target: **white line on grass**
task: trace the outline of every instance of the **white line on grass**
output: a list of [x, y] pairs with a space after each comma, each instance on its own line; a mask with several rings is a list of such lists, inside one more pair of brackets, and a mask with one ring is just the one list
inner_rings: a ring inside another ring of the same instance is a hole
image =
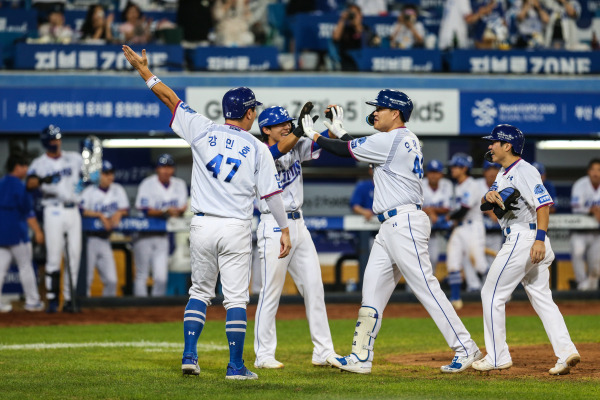
[[[96, 342], [74, 343], [40, 343], [22, 344], [6, 345], [0, 344], [0, 351], [7, 350], [43, 350], [54, 349], [77, 348], [90, 348], [94, 347], [107, 348], [132, 347], [150, 349], [181, 349], [184, 343], [163, 342], [135, 341], [137, 342]], [[198, 351], [207, 351], [228, 350], [227, 346], [210, 343], [198, 343]]]

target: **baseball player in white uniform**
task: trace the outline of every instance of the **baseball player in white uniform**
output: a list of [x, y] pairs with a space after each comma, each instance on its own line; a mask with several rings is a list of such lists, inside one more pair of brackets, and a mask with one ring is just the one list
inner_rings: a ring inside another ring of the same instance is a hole
[[[80, 173], [83, 162], [81, 154], [69, 151], [61, 151], [62, 135], [59, 127], [50, 124], [41, 134], [41, 140], [46, 152], [34, 160], [29, 168], [28, 175], [35, 175], [40, 180], [28, 179], [28, 188], [34, 190], [37, 186], [36, 181], [41, 183], [41, 190], [43, 194], [42, 204], [44, 208], [44, 222], [43, 226], [46, 244], [47, 257], [45, 281], [46, 285], [48, 305], [47, 311], [51, 313], [58, 310], [61, 259], [65, 246], [65, 237], [67, 241], [68, 258], [73, 286], [76, 289], [81, 255], [82, 238], [81, 217], [78, 206], [79, 198], [76, 189], [80, 181]], [[63, 281], [64, 311], [70, 312], [74, 310], [71, 299], [69, 280], [65, 274]]]
[[469, 155], [462, 153], [456, 153], [449, 162], [451, 177], [457, 181], [454, 190], [454, 208], [448, 218], [454, 221], [455, 226], [449, 238], [447, 248], [447, 256], [448, 282], [451, 290], [450, 301], [457, 310], [463, 307], [461, 296], [462, 278], [460, 270], [464, 270], [468, 290], [477, 291], [481, 289], [481, 281], [474, 270], [467, 270], [472, 265], [479, 274], [484, 274], [487, 270], [487, 263], [485, 255], [485, 230], [482, 213], [479, 208], [480, 199], [483, 194], [481, 187], [474, 178], [468, 174], [472, 166], [472, 159]]
[[[181, 217], [187, 208], [188, 189], [185, 181], [173, 176], [175, 171], [175, 162], [171, 154], [163, 154], [158, 157], [156, 169], [156, 173], [144, 179], [139, 185], [135, 205], [137, 209], [142, 211], [146, 217], [162, 218]], [[135, 261], [134, 295], [144, 297], [148, 296], [147, 282], [150, 271], [152, 269], [153, 284], [151, 293], [153, 297], [165, 295], [168, 275], [169, 241], [168, 232], [148, 232], [138, 234], [133, 246]]]
[[127, 215], [129, 211], [129, 201], [124, 188], [119, 184], [114, 182], [115, 175], [113, 164], [103, 159], [100, 177], [98, 186], [89, 186], [81, 193], [81, 209], [84, 217], [91, 217], [100, 219], [105, 230], [96, 232], [88, 232], [87, 237], [87, 295], [91, 296], [91, 286], [94, 275], [94, 270], [96, 267], [103, 284], [103, 296], [117, 296], [117, 277], [115, 261], [109, 237], [113, 229], [117, 228], [123, 216]]
[[397, 90], [384, 89], [380, 91], [376, 99], [366, 103], [376, 107], [373, 117], [374, 127], [379, 133], [345, 142], [346, 133], [341, 127], [341, 121], [335, 121], [329, 130], [343, 140], [326, 139], [312, 129], [312, 120], [306, 116], [303, 121], [305, 133], [324, 149], [340, 156], [353, 157], [360, 161], [373, 164], [375, 188], [373, 210], [382, 225], [375, 239], [364, 275], [362, 295], [362, 306], [359, 311], [350, 355], [339, 359], [342, 370], [364, 374], [370, 373], [374, 354], [374, 343], [382, 323], [382, 314], [401, 276], [404, 276], [411, 290], [427, 310], [449, 345], [456, 352], [451, 364], [440, 367], [442, 372], [455, 373], [463, 371], [482, 355], [434, 277], [428, 251], [428, 244], [431, 228], [429, 217], [421, 210], [423, 201], [423, 157], [419, 140], [405, 125], [413, 109], [413, 103], [407, 95]]
[[[485, 241], [486, 253], [486, 259], [487, 265], [491, 265], [497, 253], [501, 248], [504, 242], [504, 238], [499, 224], [498, 219], [492, 211], [483, 212], [483, 220], [486, 231]], [[498, 164], [489, 162], [488, 160], [484, 160], [482, 168], [483, 172], [483, 176], [475, 180], [480, 184], [481, 188], [482, 196], [485, 195], [494, 182], [501, 166]], [[487, 251], [491, 249], [491, 253]]]
[[433, 273], [435, 273], [436, 267], [438, 262], [444, 235], [449, 228], [447, 216], [451, 206], [451, 201], [453, 194], [453, 187], [452, 182], [448, 179], [443, 177], [443, 164], [438, 160], [433, 159], [426, 166], [423, 184], [423, 211], [429, 216], [432, 227], [432, 232], [430, 236], [428, 248]]
[[288, 222], [281, 195], [282, 191], [274, 161], [267, 147], [248, 132], [257, 116], [256, 107], [262, 104], [256, 100], [254, 93], [249, 88], [243, 87], [231, 89], [224, 96], [222, 106], [226, 124], [220, 125], [197, 113], [179, 99], [175, 93], [150, 72], [144, 49], [141, 57], [124, 44], [123, 49], [125, 56], [155, 94], [173, 113], [171, 124], [173, 131], [191, 145], [193, 164], [191, 191], [191, 207], [195, 214], [190, 226], [190, 248], [192, 267], [192, 284], [189, 301], [184, 312], [184, 348], [182, 360], [183, 375], [199, 375], [197, 342], [205, 323], [207, 307], [214, 297], [217, 278], [220, 273], [226, 311], [226, 334], [229, 345], [230, 357], [225, 379], [258, 379], [257, 375], [246, 368], [242, 357], [247, 323], [246, 306], [249, 300], [248, 292], [251, 258], [251, 223], [254, 196], [265, 199], [281, 233], [279, 258], [284, 258], [289, 254], [291, 246]]
[[[570, 238], [571, 244], [571, 257], [575, 276], [579, 290], [597, 290], [600, 276], [600, 234], [598, 231], [594, 232], [581, 232], [573, 231]], [[600, 159], [596, 158], [591, 160], [588, 164], [587, 175], [577, 180], [572, 188], [571, 197], [571, 202], [572, 212], [576, 214], [584, 214], [594, 216], [600, 224]], [[587, 274], [585, 266], [587, 261]]]
[[536, 312], [541, 319], [558, 361], [548, 372], [554, 375], [567, 374], [581, 359], [571, 339], [562, 315], [553, 300], [549, 284], [549, 267], [555, 256], [546, 233], [549, 221], [549, 206], [554, 202], [543, 185], [539, 172], [530, 164], [521, 158], [525, 136], [519, 129], [510, 125], [497, 125], [490, 135], [483, 138], [492, 142], [489, 147], [492, 160], [502, 166], [493, 185], [482, 199], [481, 209], [493, 209], [498, 217], [506, 238], [505, 242], [489, 270], [481, 295], [483, 309], [485, 342], [487, 353], [485, 358], [473, 364], [473, 368], [482, 371], [511, 368], [512, 362], [506, 340], [505, 305], [518, 283], [522, 284]]
[[[304, 136], [302, 129], [293, 129], [292, 119], [287, 110], [281, 107], [274, 106], [266, 109], [260, 114], [258, 120], [263, 140], [269, 147], [277, 168], [283, 191], [283, 200], [288, 219], [292, 249], [289, 256], [278, 260], [279, 250], [280, 230], [266, 202], [262, 199], [259, 203], [261, 215], [257, 231], [262, 283], [255, 319], [255, 335], [254, 348], [256, 356], [255, 367], [260, 368], [281, 368], [285, 366], [275, 358], [277, 342], [276, 329], [276, 315], [287, 271], [289, 272], [305, 302], [306, 313], [313, 345], [312, 365], [341, 365], [337, 360], [340, 356], [335, 353], [328, 322], [324, 299], [324, 291], [319, 260], [315, 247], [302, 215], [303, 193], [302, 162], [318, 158], [320, 154], [320, 147]], [[312, 107], [312, 102], [303, 112], [308, 113]]]

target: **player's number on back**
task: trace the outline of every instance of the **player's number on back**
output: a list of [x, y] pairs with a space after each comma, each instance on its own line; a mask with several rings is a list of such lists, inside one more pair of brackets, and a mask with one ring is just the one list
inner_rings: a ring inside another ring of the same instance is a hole
[[419, 156], [415, 156], [414, 164], [412, 172], [416, 174], [420, 180], [421, 179], [422, 179], [424, 174], [423, 165], [423, 160]]
[[[221, 167], [223, 160], [224, 156], [221, 154], [219, 154], [206, 164], [206, 168], [213, 173], [213, 177], [217, 178], [221, 171]], [[226, 165], [227, 164], [233, 165], [232, 169], [225, 179], [225, 182], [230, 182], [238, 170], [241, 164], [241, 160], [239, 159], [228, 157], [226, 161]]]

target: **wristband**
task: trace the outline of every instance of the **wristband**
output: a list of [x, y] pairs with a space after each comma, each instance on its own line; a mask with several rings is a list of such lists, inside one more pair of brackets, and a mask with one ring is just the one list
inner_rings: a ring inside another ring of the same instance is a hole
[[151, 89], [157, 84], [161, 82], [161, 80], [157, 77], [154, 74], [153, 76], [149, 78], [146, 82], [147, 87], [150, 89]]
[[544, 242], [546, 237], [546, 231], [539, 229], [538, 228], [536, 235], [536, 240], [538, 240]]

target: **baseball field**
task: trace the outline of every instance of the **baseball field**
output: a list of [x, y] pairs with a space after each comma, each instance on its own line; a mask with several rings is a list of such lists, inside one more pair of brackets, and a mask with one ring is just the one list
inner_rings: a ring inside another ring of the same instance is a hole
[[[471, 369], [462, 374], [448, 375], [439, 373], [439, 366], [448, 363], [453, 354], [420, 304], [391, 304], [386, 311], [375, 349], [376, 353], [372, 375], [345, 374], [334, 368], [312, 367], [311, 362], [312, 347], [302, 305], [281, 305], [278, 316], [278, 339], [277, 358], [286, 365], [283, 370], [261, 370], [253, 369], [253, 315], [256, 307], [249, 306], [249, 319], [245, 353], [247, 365], [259, 374], [258, 381], [228, 381], [224, 379], [228, 350], [224, 331], [225, 315], [221, 306], [210, 306], [206, 325], [199, 343], [199, 363], [203, 371], [196, 377], [183, 377], [180, 372], [182, 343], [182, 307], [124, 308], [118, 309], [87, 309], [79, 314], [33, 314], [20, 311], [0, 315], [0, 399], [167, 399], [222, 398], [247, 399], [332, 398], [347, 399], [380, 398], [441, 399], [600, 399], [600, 302], [560, 302], [568, 327], [583, 361], [567, 376], [549, 376], [548, 370], [556, 361], [541, 323], [528, 303], [512, 302], [507, 305], [507, 331], [514, 365], [510, 370], [481, 373]], [[341, 355], [349, 353], [358, 305], [328, 305], [331, 329], [336, 349]], [[483, 327], [480, 304], [469, 304], [458, 313], [483, 351]]]

